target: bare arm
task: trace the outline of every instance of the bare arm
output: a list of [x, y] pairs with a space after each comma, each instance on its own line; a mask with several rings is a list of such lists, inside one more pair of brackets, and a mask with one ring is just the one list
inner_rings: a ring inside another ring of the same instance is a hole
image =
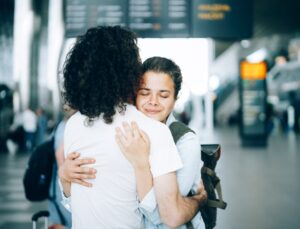
[[199, 194], [192, 197], [182, 197], [179, 191], [178, 186], [176, 179], [176, 174], [177, 173], [173, 172], [154, 178], [154, 187], [159, 209], [162, 222], [171, 227], [177, 227], [187, 222], [192, 219], [199, 209], [201, 207], [206, 203], [207, 199], [207, 194], [202, 184], [199, 189]]
[[116, 141], [120, 147], [121, 151], [127, 159], [132, 165], [134, 169], [136, 178], [138, 196], [141, 201], [153, 186], [152, 175], [150, 169], [149, 159], [150, 143], [147, 135], [141, 130], [139, 128], [135, 122], [131, 122], [131, 126], [127, 123], [123, 123], [124, 133], [120, 128], [116, 128]]

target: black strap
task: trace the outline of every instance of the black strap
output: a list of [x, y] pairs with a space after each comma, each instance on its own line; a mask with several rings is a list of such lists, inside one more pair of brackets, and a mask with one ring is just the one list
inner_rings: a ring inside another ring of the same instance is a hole
[[178, 140], [184, 135], [189, 132], [195, 133], [195, 132], [183, 123], [178, 121], [174, 121], [176, 122], [171, 123], [169, 127], [170, 130], [173, 137], [174, 142], [177, 143]]
[[210, 207], [218, 208], [222, 209], [226, 209], [228, 203], [224, 202], [222, 194], [222, 190], [219, 177], [216, 174], [213, 170], [207, 167], [203, 166], [201, 170], [202, 175], [203, 174], [206, 174], [210, 176], [214, 181], [214, 189], [217, 191], [218, 199], [214, 200], [207, 200], [207, 206]]

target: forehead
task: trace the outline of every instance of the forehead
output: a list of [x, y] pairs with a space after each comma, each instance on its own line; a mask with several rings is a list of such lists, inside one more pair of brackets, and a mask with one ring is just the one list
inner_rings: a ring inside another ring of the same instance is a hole
[[174, 83], [172, 79], [168, 74], [161, 72], [148, 71], [143, 74], [142, 83], [141, 87], [146, 87], [150, 89], [167, 89], [169, 90], [174, 89]]

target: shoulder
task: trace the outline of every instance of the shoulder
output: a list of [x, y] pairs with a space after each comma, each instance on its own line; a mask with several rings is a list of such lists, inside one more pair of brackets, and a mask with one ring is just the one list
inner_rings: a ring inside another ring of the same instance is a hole
[[196, 145], [196, 144], [200, 146], [200, 141], [197, 135], [193, 132], [189, 132], [185, 133], [182, 137], [180, 137], [177, 143], [182, 144], [188, 144], [186, 143], [191, 144]]
[[199, 137], [194, 131], [184, 124], [179, 122], [177, 122], [175, 126], [173, 122], [171, 127], [169, 126], [170, 129], [173, 136], [174, 140], [176, 140], [176, 147], [177, 147], [180, 154], [187, 152], [191, 153], [192, 152], [196, 152], [197, 154], [199, 153], [201, 149], [200, 145], [200, 141]]
[[176, 143], [183, 137], [188, 134], [188, 136], [192, 136], [195, 135], [195, 132], [190, 128], [188, 126], [181, 122], [176, 120], [175, 121], [174, 117], [172, 121], [168, 120], [168, 125], [173, 137], [175, 143]]
[[84, 120], [83, 115], [80, 114], [80, 112], [77, 112], [71, 116], [67, 121], [65, 124], [65, 128], [67, 129], [74, 126], [78, 125], [79, 123], [83, 123]]

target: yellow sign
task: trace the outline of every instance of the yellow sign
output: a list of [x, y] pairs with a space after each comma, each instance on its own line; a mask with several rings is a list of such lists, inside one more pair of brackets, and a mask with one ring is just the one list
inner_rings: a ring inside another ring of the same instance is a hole
[[226, 4], [201, 4], [199, 5], [198, 6], [198, 10], [200, 11], [198, 14], [198, 18], [204, 20], [223, 20], [225, 17], [225, 12], [230, 12], [231, 10], [231, 9], [230, 5]]
[[266, 78], [267, 72], [267, 66], [266, 62], [252, 63], [246, 61], [242, 61], [240, 65], [240, 75], [242, 79], [247, 80], [262, 80]]

